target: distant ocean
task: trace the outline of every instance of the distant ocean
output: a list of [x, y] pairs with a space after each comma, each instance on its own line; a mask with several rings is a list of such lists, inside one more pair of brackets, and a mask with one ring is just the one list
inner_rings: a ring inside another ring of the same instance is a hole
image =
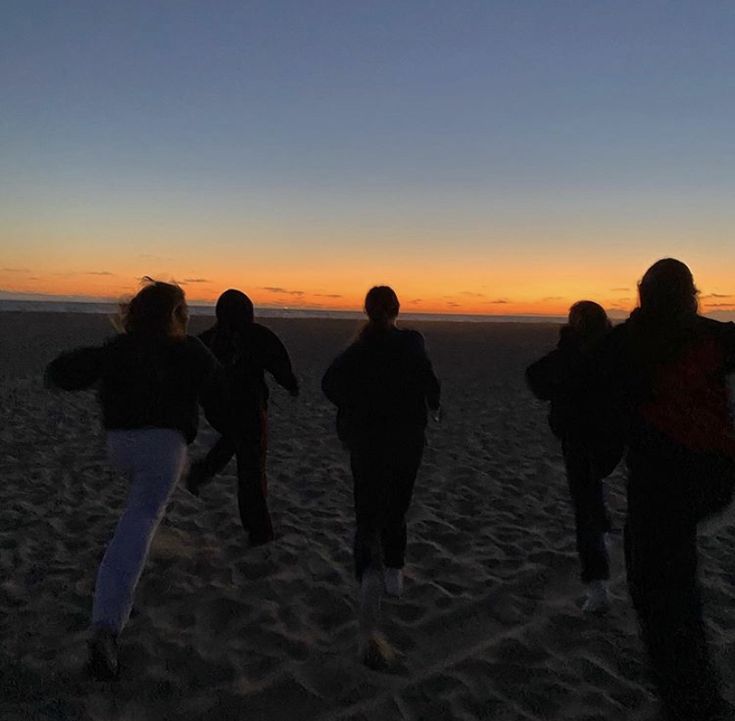
[[[113, 314], [118, 310], [118, 304], [103, 302], [67, 301], [47, 301], [0, 299], [0, 312], [45, 312], [68, 313]], [[473, 315], [420, 313], [402, 312], [400, 317], [407, 320], [426, 321], [479, 322], [562, 323], [565, 318], [553, 316], [511, 315]], [[353, 311], [258, 307], [256, 315], [262, 318], [315, 318], [348, 319], [360, 320], [364, 317], [361, 312]], [[190, 304], [190, 314], [197, 316], [214, 316], [214, 306]]]

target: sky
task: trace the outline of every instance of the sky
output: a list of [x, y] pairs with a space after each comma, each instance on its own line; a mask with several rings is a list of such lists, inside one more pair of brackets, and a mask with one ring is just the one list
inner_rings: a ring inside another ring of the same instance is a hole
[[735, 311], [735, 202], [735, 3], [710, 1], [422, 0], [212, 0], [76, 1], [1, 0], [0, 5], [0, 297], [64, 296], [117, 299], [135, 292], [143, 275], [181, 282], [191, 301], [212, 301], [227, 287], [241, 288], [262, 306], [358, 309], [369, 286], [392, 284], [407, 311], [488, 314], [562, 314], [576, 299], [591, 298], [620, 313], [635, 306], [637, 281], [650, 263], [663, 256], [679, 257], [692, 267], [706, 311]]

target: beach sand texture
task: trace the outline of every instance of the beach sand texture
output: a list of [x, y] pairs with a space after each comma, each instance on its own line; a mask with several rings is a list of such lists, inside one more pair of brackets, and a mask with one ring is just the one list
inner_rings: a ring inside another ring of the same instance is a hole
[[[404, 597], [384, 604], [385, 632], [402, 654], [396, 672], [384, 675], [364, 669], [356, 655], [356, 590], [351, 563], [352, 501], [348, 460], [334, 433], [334, 410], [323, 397], [318, 383], [327, 364], [358, 330], [354, 321], [267, 320], [289, 348], [304, 391], [297, 401], [275, 388], [270, 407], [269, 498], [278, 540], [267, 547], [249, 549], [236, 511], [234, 463], [196, 499], [177, 488], [138, 589], [134, 614], [121, 640], [122, 676], [116, 684], [92, 682], [82, 674], [95, 571], [124, 499], [126, 487], [105, 462], [104, 439], [93, 393], [53, 393], [42, 388], [42, 368], [61, 350], [101, 341], [112, 329], [104, 316], [0, 312], [0, 718], [109, 721], [212, 720], [372, 720], [519, 719], [586, 720], [655, 719], [656, 713], [624, 581], [621, 530], [624, 516], [624, 475], [619, 468], [608, 483], [616, 531], [612, 537], [614, 610], [605, 618], [583, 617], [571, 512], [559, 448], [547, 427], [544, 408], [524, 387], [523, 368], [555, 342], [557, 329], [550, 325], [440, 323], [410, 324], [424, 333], [437, 372], [443, 382], [444, 421], [431, 427], [409, 519], [409, 544]], [[730, 513], [703, 529], [701, 552], [707, 619], [730, 699], [735, 691], [731, 670], [735, 662], [735, 530]], [[205, 424], [191, 453], [199, 454], [215, 437]], [[203, 331], [209, 319], [195, 318], [191, 332]]]

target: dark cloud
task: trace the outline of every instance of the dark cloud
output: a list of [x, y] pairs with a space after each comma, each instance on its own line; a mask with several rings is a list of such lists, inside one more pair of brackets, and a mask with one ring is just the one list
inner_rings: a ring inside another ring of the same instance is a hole
[[423, 299], [419, 299], [413, 299], [406, 302], [410, 303], [419, 303], [423, 302]]
[[464, 291], [460, 292], [460, 294], [461, 295], [472, 297], [485, 297], [485, 295], [486, 294], [469, 291]]
[[331, 298], [333, 299], [342, 298], [343, 296], [339, 294], [324, 294], [318, 293], [314, 296], [319, 297]]
[[300, 296], [304, 295], [304, 291], [298, 290], [291, 290], [280, 287], [261, 287], [261, 289], [275, 294], [285, 294], [289, 295]]
[[107, 271], [87, 271], [82, 273], [83, 275], [102, 276], [112, 276], [115, 274], [114, 273]]
[[708, 309], [709, 308], [731, 308], [735, 307], [735, 303], [716, 303], [712, 304], [707, 304]]
[[450, 302], [447, 303], [448, 306], [453, 307], [460, 307], [460, 303], [450, 301]]
[[508, 300], [504, 299], [494, 299], [496, 300], [486, 301], [486, 304], [508, 304], [509, 302]]
[[23, 268], [14, 268], [4, 267], [1, 269], [3, 272], [16, 273], [26, 273], [30, 272], [29, 269]]
[[212, 282], [208, 279], [202, 278], [185, 278], [182, 282], [186, 284], [199, 283], [210, 283]]
[[721, 299], [732, 298], [733, 296], [734, 295], [730, 294], [710, 293], [702, 296], [700, 296], [704, 299], [712, 298], [717, 299]]

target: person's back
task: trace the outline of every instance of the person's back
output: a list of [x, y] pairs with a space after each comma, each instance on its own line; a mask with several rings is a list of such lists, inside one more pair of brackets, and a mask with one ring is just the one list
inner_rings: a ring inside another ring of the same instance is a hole
[[231, 329], [216, 325], [202, 333], [199, 338], [214, 354], [226, 370], [232, 397], [232, 409], [235, 414], [249, 407], [265, 408], [270, 394], [264, 373], [269, 372], [280, 385], [293, 394], [298, 393], [298, 381], [293, 372], [288, 354], [280, 340], [269, 328], [253, 321], [241, 325], [235, 329]]
[[83, 348], [62, 354], [49, 364], [46, 377], [50, 384], [66, 390], [78, 390], [97, 384], [104, 425], [109, 430], [151, 427], [179, 429], [189, 444], [196, 436], [200, 402], [209, 408], [219, 403], [218, 395], [213, 387], [215, 360], [199, 340], [189, 335], [156, 335], [132, 330], [117, 335], [99, 347]]
[[438, 408], [439, 386], [426, 355], [423, 338], [419, 332], [391, 327], [366, 332], [345, 351], [325, 376], [323, 386], [325, 393], [339, 408], [339, 431], [344, 439], [367, 433], [390, 433], [402, 429], [423, 429], [427, 422], [427, 405], [432, 408]]

